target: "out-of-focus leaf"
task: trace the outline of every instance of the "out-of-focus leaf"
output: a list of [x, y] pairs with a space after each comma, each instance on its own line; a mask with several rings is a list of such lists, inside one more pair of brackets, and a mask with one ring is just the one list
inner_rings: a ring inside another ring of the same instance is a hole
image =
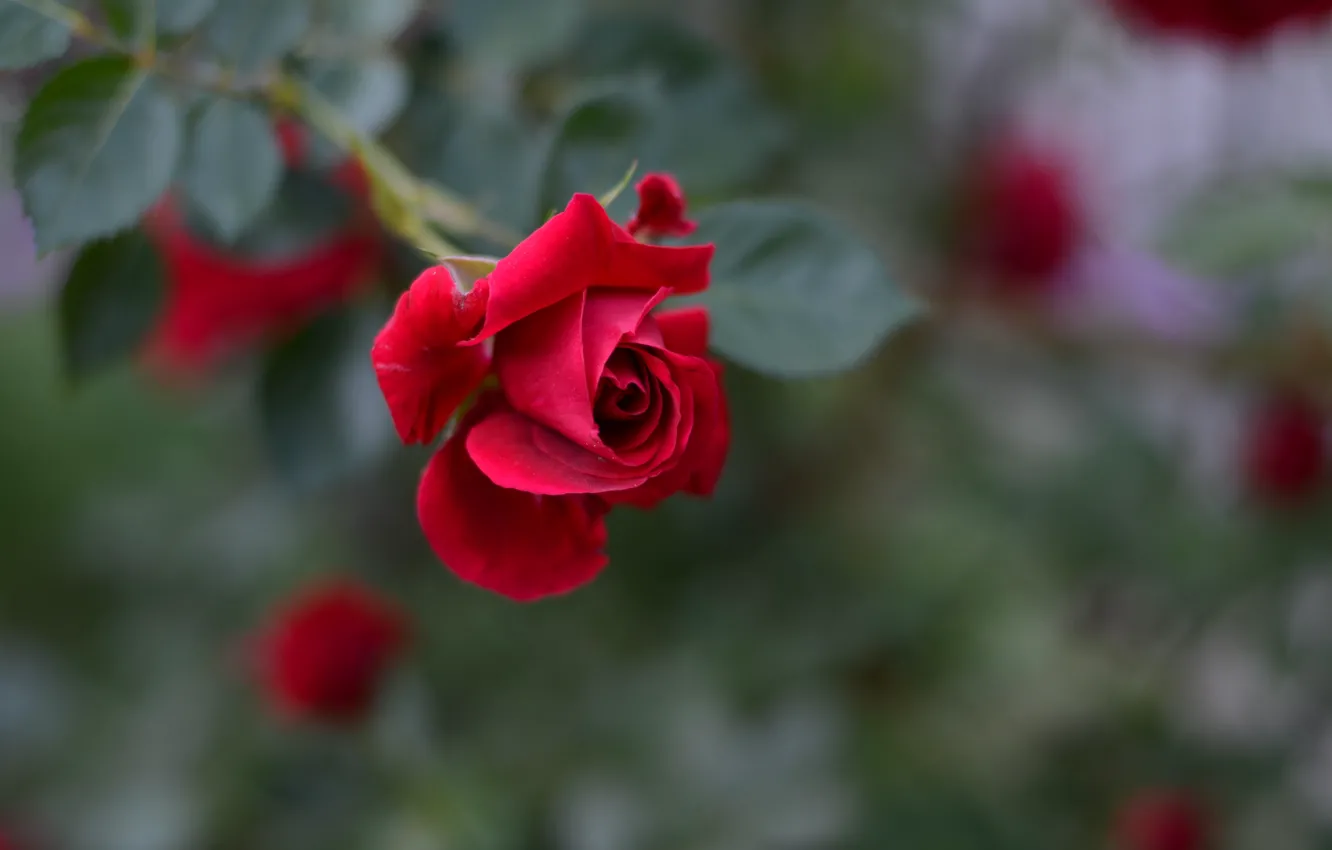
[[160, 308], [164, 290], [164, 275], [162, 263], [153, 245], [137, 230], [113, 238], [90, 244], [78, 256], [60, 294], [59, 313], [65, 374], [72, 380], [79, 380], [126, 358], [137, 349], [152, 326]]
[[177, 34], [184, 33], [198, 26], [214, 7], [217, 0], [99, 0], [113, 28], [124, 37], [131, 38], [137, 34], [151, 31], [141, 21], [150, 11], [153, 17], [152, 33], [159, 34]]
[[1186, 206], [1167, 233], [1162, 249], [1166, 256], [1201, 274], [1214, 277], [1241, 276], [1263, 271], [1313, 251], [1328, 251], [1332, 246], [1332, 180], [1311, 177], [1266, 184], [1224, 187], [1205, 194]]
[[549, 57], [565, 46], [576, 33], [584, 17], [586, 0], [454, 0], [449, 21], [453, 36], [464, 51], [488, 63], [514, 67], [524, 67]]
[[377, 134], [394, 119], [405, 103], [409, 89], [409, 80], [407, 72], [401, 61], [389, 54], [361, 59], [333, 60], [317, 60], [310, 63], [307, 72], [313, 86], [341, 112], [344, 118], [361, 132], [370, 135]]
[[62, 55], [68, 48], [71, 36], [69, 28], [63, 23], [41, 14], [16, 0], [0, 0], [0, 70], [12, 70], [27, 67]]
[[296, 45], [308, 29], [311, 21], [311, 0], [217, 0], [217, 7], [209, 17], [203, 32], [206, 40], [223, 60], [243, 71], [253, 71], [275, 62]]
[[[320, 175], [291, 170], [284, 172], [275, 197], [249, 224], [237, 238], [228, 242], [219, 238], [227, 251], [258, 260], [276, 260], [293, 258], [329, 242], [335, 233], [347, 226], [354, 212], [354, 200], [339, 188], [330, 184]], [[209, 218], [189, 205], [190, 227], [200, 238], [208, 239], [213, 236]]]
[[134, 223], [169, 186], [180, 153], [183, 121], [178, 105], [150, 74], [134, 68], [128, 58], [102, 57], [69, 66], [49, 81], [31, 102], [16, 140], [15, 172], [27, 212], [34, 224], [38, 248], [44, 251], [113, 233]]
[[653, 166], [672, 170], [688, 191], [717, 191], [746, 184], [762, 174], [786, 143], [786, 130], [777, 113], [761, 99], [752, 81], [714, 46], [669, 21], [651, 17], [611, 16], [594, 18], [579, 36], [570, 54], [575, 72], [590, 78], [632, 77], [650, 80], [660, 88], [661, 162]]
[[384, 317], [341, 311], [318, 319], [273, 351], [265, 364], [259, 387], [259, 408], [266, 444], [273, 463], [284, 479], [299, 490], [321, 487], [363, 468], [392, 446], [393, 425], [381, 400], [367, 352]]
[[[576, 98], [564, 112], [551, 134], [543, 167], [537, 216], [562, 208], [575, 192], [600, 194], [618, 183], [633, 162], [643, 161], [647, 170], [660, 160], [661, 126], [656, 118], [658, 101], [647, 87], [618, 87], [595, 88]], [[634, 199], [632, 195], [618, 197], [610, 210], [613, 217], [625, 220], [632, 212]]]
[[530, 229], [536, 221], [537, 198], [544, 146], [538, 128], [512, 112], [483, 104], [450, 99], [432, 92], [415, 97], [394, 131], [394, 140], [411, 170], [467, 197], [484, 216], [521, 232]]
[[235, 239], [271, 201], [279, 188], [283, 169], [281, 153], [268, 115], [250, 103], [218, 98], [208, 104], [194, 123], [181, 180], [195, 208], [205, 214], [218, 234], [225, 239]]
[[341, 40], [381, 41], [394, 37], [406, 27], [420, 6], [420, 0], [316, 0], [315, 15], [319, 29]]
[[691, 241], [715, 243], [717, 252], [712, 269], [712, 285], [699, 299], [711, 309], [716, 349], [751, 369], [770, 375], [793, 378], [834, 373], [851, 368], [873, 351], [889, 333], [919, 314], [918, 304], [895, 284], [874, 252], [835, 220], [802, 204], [739, 202], [711, 208], [698, 217], [698, 231]]

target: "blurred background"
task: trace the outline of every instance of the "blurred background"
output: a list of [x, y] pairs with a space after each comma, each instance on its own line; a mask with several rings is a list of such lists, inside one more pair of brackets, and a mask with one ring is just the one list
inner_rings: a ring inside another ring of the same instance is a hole
[[[729, 366], [734, 446], [718, 496], [611, 518], [611, 566], [592, 584], [567, 597], [522, 607], [458, 582], [430, 553], [416, 523], [413, 494], [428, 451], [398, 446], [364, 352], [421, 261], [392, 245], [373, 285], [280, 333], [182, 374], [139, 360], [75, 385], [62, 368], [55, 297], [70, 258], [37, 255], [15, 191], [0, 194], [0, 826], [17, 848], [96, 850], [877, 850], [1332, 849], [1332, 554], [1322, 441], [1332, 315], [1332, 29], [1285, 30], [1246, 50], [1130, 28], [1098, 0], [492, 0], [426, 4], [392, 44], [407, 73], [361, 87], [347, 103], [414, 171], [466, 194], [495, 219], [528, 230], [533, 180], [546, 210], [616, 183], [630, 158], [677, 174], [695, 211], [736, 196], [811, 198], [875, 247], [896, 281], [935, 308], [844, 377], [780, 382]], [[355, 577], [403, 609], [412, 640], [357, 724], [301, 722], [276, 711], [246, 665], [248, 648], [286, 598], [330, 576]], [[256, 259], [311, 239], [307, 201], [277, 210], [235, 251]], [[47, 70], [0, 76], [2, 160], [27, 99]], [[534, 174], [533, 148], [558, 148], [558, 168]]]

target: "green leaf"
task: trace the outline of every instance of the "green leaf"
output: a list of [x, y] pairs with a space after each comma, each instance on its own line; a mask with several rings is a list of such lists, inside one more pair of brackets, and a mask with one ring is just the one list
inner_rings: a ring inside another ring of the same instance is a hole
[[109, 21], [118, 34], [128, 38], [147, 30], [140, 21], [143, 15], [151, 9], [153, 19], [153, 31], [159, 34], [181, 34], [196, 28], [213, 9], [217, 0], [100, 0]]
[[[574, 193], [581, 192], [599, 193], [606, 186], [616, 184], [632, 164], [640, 160], [649, 163], [658, 162], [661, 134], [651, 91], [640, 86], [597, 87], [577, 98], [563, 113], [550, 136], [543, 167], [537, 214], [564, 207]], [[623, 219], [631, 215], [634, 198], [620, 198], [619, 206], [610, 208], [612, 217]]]
[[217, 6], [204, 28], [204, 37], [220, 57], [241, 71], [254, 71], [274, 63], [298, 44], [311, 23], [311, 0], [217, 0]]
[[265, 364], [259, 387], [259, 407], [265, 442], [276, 469], [292, 486], [304, 490], [325, 486], [353, 473], [380, 457], [393, 443], [393, 426], [380, 397], [374, 373], [366, 353], [385, 316], [339, 311], [316, 320], [272, 352]]
[[658, 89], [658, 116], [662, 131], [660, 161], [643, 163], [645, 170], [665, 169], [673, 172], [689, 192], [717, 192], [745, 185], [763, 175], [788, 143], [788, 130], [778, 114], [759, 96], [757, 88], [741, 67], [720, 52], [717, 47], [668, 20], [650, 16], [624, 15], [595, 17], [581, 33], [571, 53], [574, 71], [586, 78], [599, 79], [633, 77], [652, 83]]
[[40, 13], [17, 0], [0, 0], [0, 70], [16, 70], [61, 56], [68, 48], [72, 34], [67, 25]]
[[38, 249], [44, 251], [115, 233], [133, 224], [168, 188], [180, 154], [183, 123], [179, 107], [151, 75], [134, 68], [126, 57], [98, 57], [63, 69], [42, 88], [29, 105], [16, 141], [15, 174], [29, 216], [33, 221]]
[[[267, 263], [292, 260], [328, 243], [349, 227], [358, 205], [351, 196], [319, 175], [308, 172], [288, 170], [283, 173], [279, 188], [271, 203], [260, 212], [238, 238], [230, 241], [218, 240], [228, 253]], [[190, 229], [201, 238], [207, 240], [214, 236], [209, 220], [191, 204], [187, 206]]]
[[341, 112], [344, 118], [363, 134], [377, 135], [398, 115], [405, 103], [409, 92], [410, 81], [407, 70], [400, 60], [389, 54], [358, 59], [314, 60], [307, 64], [306, 73], [312, 85]]
[[1314, 251], [1332, 251], [1332, 185], [1326, 178], [1307, 177], [1272, 183], [1231, 185], [1208, 191], [1188, 205], [1169, 229], [1161, 253], [1193, 271], [1210, 277], [1237, 277], [1265, 271]]
[[453, 37], [466, 53], [486, 62], [506, 67], [527, 67], [547, 58], [561, 49], [574, 37], [585, 16], [585, 0], [455, 0], [449, 21]]
[[90, 244], [79, 254], [61, 291], [58, 306], [65, 374], [72, 380], [81, 380], [132, 355], [153, 327], [163, 299], [164, 287], [163, 265], [153, 245], [139, 231], [131, 231], [114, 238]]
[[236, 238], [275, 197], [283, 172], [282, 156], [269, 115], [250, 103], [220, 98], [210, 102], [194, 122], [181, 180], [194, 208], [203, 213], [217, 233], [227, 241]]
[[919, 314], [918, 304], [892, 282], [875, 252], [827, 215], [798, 203], [740, 202], [707, 209], [698, 219], [698, 231], [691, 241], [716, 244], [711, 288], [697, 299], [711, 308], [715, 348], [738, 363], [765, 374], [789, 378], [825, 375], [850, 369], [867, 356], [892, 332]]
[[484, 216], [524, 233], [538, 223], [537, 200], [540, 168], [544, 160], [545, 147], [538, 128], [511, 111], [493, 109], [493, 105], [446, 98], [436, 92], [418, 92], [392, 133], [407, 165], [418, 174], [466, 196]]
[[340, 40], [370, 42], [381, 42], [395, 37], [406, 27], [420, 6], [420, 0], [316, 0], [315, 13], [318, 29]]

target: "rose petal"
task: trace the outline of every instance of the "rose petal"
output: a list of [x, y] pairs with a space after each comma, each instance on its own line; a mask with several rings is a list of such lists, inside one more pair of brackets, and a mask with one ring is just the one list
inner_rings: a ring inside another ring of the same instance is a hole
[[479, 325], [486, 300], [486, 289], [482, 284], [465, 295], [457, 289], [448, 270], [438, 266], [424, 272], [400, 298], [395, 313], [377, 337], [370, 353], [374, 369], [400, 438], [405, 443], [428, 443], [438, 435], [461, 403], [479, 386], [490, 366], [484, 347], [458, 345]]
[[418, 494], [418, 515], [427, 539], [437, 556], [461, 579], [521, 602], [570, 591], [594, 579], [608, 561], [603, 551], [607, 537], [604, 521], [607, 505], [595, 496], [544, 496], [496, 486], [473, 463], [466, 446], [473, 429], [505, 406], [497, 393], [484, 396], [426, 468]]
[[467, 450], [477, 468], [496, 485], [539, 495], [558, 496], [573, 494], [604, 493], [636, 487], [648, 480], [651, 470], [632, 469], [596, 454], [519, 413], [511, 411], [495, 411], [476, 425], [467, 437]]
[[584, 362], [589, 393], [594, 393], [610, 357], [625, 337], [643, 330], [645, 335], [655, 335], [656, 328], [642, 329], [652, 310], [670, 295], [670, 290], [662, 289], [646, 298], [643, 293], [596, 290], [588, 293], [583, 315]]
[[591, 391], [585, 377], [583, 331], [586, 293], [577, 293], [511, 327], [495, 340], [495, 368], [506, 397], [515, 409], [584, 446], [597, 445], [596, 425], [593, 419]]
[[598, 201], [588, 194], [575, 195], [565, 211], [553, 217], [502, 259], [489, 277], [491, 296], [485, 322], [474, 341], [481, 341], [544, 308], [593, 287], [655, 291], [666, 287], [679, 295], [703, 291], [708, 283], [713, 246], [663, 247], [641, 244], [610, 219]]
[[710, 315], [705, 307], [687, 307], [653, 314], [663, 338], [664, 347], [680, 354], [701, 357], [707, 354], [710, 328]]
[[625, 504], [644, 509], [650, 509], [669, 496], [681, 491], [700, 496], [710, 496], [714, 491], [721, 474], [728, 451], [730, 438], [729, 412], [721, 383], [721, 368], [719, 364], [701, 358], [685, 357], [668, 352], [661, 352], [662, 358], [669, 361], [682, 386], [682, 395], [693, 400], [692, 425], [686, 448], [672, 468], [652, 478], [637, 488], [608, 495], [607, 500], [615, 504]]

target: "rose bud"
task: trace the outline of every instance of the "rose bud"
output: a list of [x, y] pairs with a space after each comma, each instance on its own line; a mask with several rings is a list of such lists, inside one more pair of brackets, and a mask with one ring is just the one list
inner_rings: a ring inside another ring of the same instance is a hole
[[1188, 793], [1160, 791], [1145, 793], [1132, 799], [1119, 814], [1116, 835], [1116, 850], [1204, 850], [1208, 847], [1207, 818]]
[[686, 201], [683, 191], [675, 179], [667, 174], [648, 174], [635, 186], [639, 199], [639, 207], [635, 215], [626, 225], [630, 235], [654, 238], [690, 235], [696, 230], [696, 224], [685, 219]]
[[671, 296], [698, 293], [707, 286], [713, 247], [662, 247], [638, 242], [589, 195], [576, 195], [567, 207], [530, 236], [465, 295], [453, 289], [446, 269], [429, 269], [411, 286], [376, 342], [371, 356], [387, 403], [405, 442], [432, 440], [479, 382], [478, 347], [491, 344], [496, 388], [485, 392], [427, 466], [418, 491], [418, 515], [427, 539], [440, 559], [462, 579], [523, 602], [571, 590], [595, 577], [606, 564], [604, 515], [616, 504], [650, 508], [674, 493], [712, 494], [729, 448], [729, 423], [719, 365], [707, 357], [708, 315], [704, 308], [660, 309]]
[[1323, 413], [1315, 403], [1300, 394], [1284, 393], [1264, 400], [1253, 414], [1244, 439], [1244, 471], [1249, 491], [1262, 501], [1279, 506], [1289, 506], [1308, 500], [1317, 492], [1323, 481], [1326, 459]]
[[276, 611], [256, 645], [257, 674], [278, 711], [294, 717], [333, 722], [352, 722], [364, 716], [373, 702], [385, 672], [400, 654], [406, 639], [405, 621], [396, 606], [367, 587], [342, 579], [310, 587]]
[[1076, 255], [1085, 235], [1084, 213], [1070, 164], [1057, 154], [1025, 143], [1007, 142], [982, 156], [974, 191], [972, 224], [974, 244], [980, 267], [1003, 293], [1011, 295], [1035, 295], [1049, 292]]

